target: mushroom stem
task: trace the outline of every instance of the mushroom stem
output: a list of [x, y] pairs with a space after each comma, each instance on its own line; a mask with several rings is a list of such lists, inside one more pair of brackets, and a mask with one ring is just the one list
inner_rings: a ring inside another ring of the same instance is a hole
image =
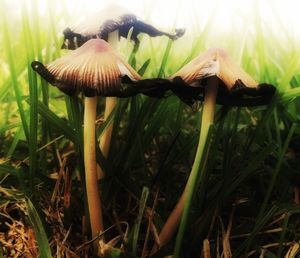
[[85, 97], [84, 122], [84, 156], [85, 174], [85, 178], [87, 195], [88, 205], [92, 235], [93, 239], [98, 234], [104, 231], [103, 221], [102, 214], [102, 208], [101, 201], [99, 193], [97, 175], [96, 153], [95, 138], [95, 124], [96, 116], [97, 96], [93, 97]]
[[[107, 158], [108, 156], [110, 146], [111, 138], [113, 127], [113, 122], [111, 122], [111, 123], [102, 134], [100, 137], [99, 142], [99, 147], [104, 157]], [[105, 101], [104, 122], [107, 119], [115, 107], [117, 102], [117, 98], [115, 97], [106, 97]], [[119, 34], [118, 30], [109, 33], [108, 38], [108, 43], [116, 50], [117, 46], [119, 39]], [[98, 172], [97, 170], [98, 175], [98, 179], [101, 179], [106, 175], [101, 167], [102, 166], [98, 166]]]
[[189, 212], [191, 205], [192, 199], [199, 176], [201, 170], [200, 165], [203, 165], [205, 161], [204, 152], [210, 127], [213, 125], [214, 119], [214, 115], [216, 103], [216, 99], [218, 88], [218, 81], [216, 76], [210, 78], [208, 84], [205, 89], [205, 95], [202, 113], [201, 127], [198, 145], [196, 154], [191, 172], [183, 194], [183, 203], [184, 205], [181, 220], [178, 231], [174, 253], [174, 257], [179, 257], [181, 247], [188, 218]]
[[[205, 96], [202, 113], [201, 128], [197, 150], [192, 169], [188, 181], [184, 190], [181, 196], [174, 209], [168, 218], [159, 235], [160, 244], [159, 248], [163, 246], [171, 239], [177, 228], [181, 217], [181, 220], [179, 230], [177, 236], [175, 250], [175, 257], [179, 256], [180, 249], [184, 233], [186, 226], [187, 220], [192, 198], [195, 191], [196, 183], [199, 177], [200, 169], [200, 165], [205, 163], [202, 162], [205, 153], [204, 152], [205, 147], [210, 127], [213, 123], [214, 119], [214, 115], [218, 86], [218, 82], [216, 77], [210, 78], [207, 86], [205, 90]], [[152, 250], [153, 254], [158, 248], [156, 245]]]

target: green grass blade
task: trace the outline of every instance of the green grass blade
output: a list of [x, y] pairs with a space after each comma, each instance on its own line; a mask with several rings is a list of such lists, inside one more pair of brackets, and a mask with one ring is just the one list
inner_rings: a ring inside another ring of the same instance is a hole
[[138, 216], [135, 222], [133, 229], [133, 234], [132, 247], [132, 251], [135, 256], [137, 252], [137, 244], [139, 235], [140, 227], [145, 209], [147, 200], [149, 195], [149, 189], [146, 187], [144, 187], [142, 193], [139, 204], [139, 211]]
[[31, 82], [29, 93], [30, 91], [30, 128], [29, 147], [30, 157], [29, 161], [30, 165], [30, 173], [31, 179], [32, 181], [34, 177], [38, 166], [37, 161], [37, 153], [36, 153], [38, 146], [38, 115], [37, 108], [38, 98], [37, 83], [37, 79], [36, 74], [33, 74], [30, 70], [29, 72], [31, 79], [28, 80]]
[[12, 143], [7, 152], [6, 157], [11, 157], [13, 154], [20, 139], [22, 135], [22, 128], [19, 127], [16, 132], [14, 136], [13, 142]]
[[285, 237], [287, 233], [288, 229], [288, 225], [290, 217], [290, 213], [286, 213], [282, 225], [282, 231], [280, 236], [279, 247], [277, 254], [277, 257], [282, 257], [282, 254], [284, 246]]
[[68, 117], [71, 127], [75, 129], [76, 140], [77, 144], [76, 147], [83, 155], [83, 136], [82, 125], [83, 117], [81, 108], [80, 104], [80, 100], [77, 95], [72, 97], [68, 96], [65, 96], [65, 102], [68, 115]]
[[5, 99], [9, 92], [11, 86], [11, 82], [9, 79], [7, 82], [3, 83], [1, 88], [0, 89], [0, 102], [4, 101], [2, 100]]
[[159, 77], [159, 78], [163, 76], [165, 69], [166, 66], [169, 59], [169, 56], [173, 42], [170, 38], [167, 43], [167, 45], [165, 49], [163, 57], [159, 71], [157, 77]]
[[18, 176], [18, 172], [17, 169], [9, 165], [4, 164], [0, 164], [0, 175], [3, 176], [7, 174], [13, 175], [14, 176]]
[[38, 245], [39, 249], [40, 257], [47, 258], [51, 258], [52, 256], [49, 244], [47, 235], [40, 217], [36, 209], [33, 204], [29, 198], [26, 198], [26, 204], [30, 223], [33, 228]]
[[27, 68], [29, 87], [30, 114], [29, 135], [29, 165], [30, 173], [31, 187], [33, 187], [32, 183], [38, 166], [37, 161], [37, 153], [36, 151], [38, 147], [38, 127], [37, 129], [38, 121], [38, 114], [37, 109], [38, 95], [37, 80], [36, 73], [32, 71], [30, 64], [34, 58], [34, 50], [31, 44], [32, 40], [32, 34], [30, 28], [30, 24], [28, 18], [29, 17], [26, 6], [24, 1], [23, 5], [22, 12], [23, 35], [24, 39], [26, 48], [27, 60]]
[[46, 120], [47, 123], [56, 131], [63, 134], [69, 139], [73, 142], [76, 143], [77, 140], [76, 137], [74, 129], [69, 125], [67, 121], [59, 117], [42, 103], [43, 102], [38, 102], [38, 112], [42, 117], [42, 118]]
[[151, 61], [151, 59], [147, 59], [143, 64], [139, 70], [138, 69], [138, 74], [142, 76], [143, 76], [147, 69]]

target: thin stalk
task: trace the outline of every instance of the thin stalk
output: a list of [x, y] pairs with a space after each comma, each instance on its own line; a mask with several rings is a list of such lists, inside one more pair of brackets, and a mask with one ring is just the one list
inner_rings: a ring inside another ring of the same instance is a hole
[[[200, 171], [204, 171], [204, 167], [200, 169], [201, 164], [205, 167], [205, 150], [207, 139], [209, 135], [209, 131], [214, 119], [215, 104], [217, 92], [217, 78], [211, 78], [209, 83], [207, 87], [205, 99], [203, 107], [202, 116], [201, 128], [198, 146], [196, 155], [190, 176], [187, 183], [185, 188], [181, 196], [174, 209], [168, 218], [159, 235], [159, 247], [161, 247], [168, 243], [173, 236], [178, 226], [181, 216], [182, 216], [181, 222], [176, 242], [175, 253], [179, 254], [182, 241], [187, 221], [188, 213], [191, 203], [192, 197], [196, 187], [199, 176]], [[158, 248], [156, 245], [152, 250], [152, 254], [156, 252]]]
[[31, 46], [32, 38], [32, 33], [30, 29], [30, 26], [28, 18], [29, 17], [25, 3], [24, 3], [22, 7], [22, 13], [23, 35], [26, 48], [27, 65], [27, 69], [29, 86], [30, 113], [29, 130], [29, 163], [30, 179], [30, 183], [31, 189], [33, 186], [33, 181], [38, 165], [37, 155], [38, 141], [38, 112], [37, 112], [38, 94], [37, 79], [36, 75], [32, 70], [29, 63], [33, 60], [34, 56], [34, 50]]
[[164, 53], [164, 55], [162, 61], [157, 77], [162, 77], [165, 70], [165, 69], [169, 56], [172, 46], [173, 42], [171, 39], [169, 39], [165, 50]]
[[[102, 134], [99, 139], [100, 143], [99, 142], [99, 147], [104, 157], [106, 158], [108, 157], [111, 139], [111, 137], [113, 129], [113, 123], [111, 123]], [[107, 119], [115, 107], [117, 103], [117, 98], [115, 97], [107, 97], [105, 101], [104, 121]], [[117, 29], [116, 31], [109, 33], [108, 39], [108, 43], [116, 50], [117, 46], [119, 39], [119, 33]], [[103, 178], [105, 174], [101, 166], [98, 166], [98, 172], [97, 170], [98, 175], [98, 179], [99, 179]]]
[[[92, 238], [96, 237], [100, 232], [100, 234], [104, 231], [102, 211], [101, 201], [98, 188], [97, 173], [96, 155], [95, 136], [95, 124], [96, 116], [97, 96], [93, 97], [85, 97], [84, 123], [84, 154], [85, 176], [86, 188], [90, 221], [92, 233]], [[95, 243], [94, 249], [97, 250], [97, 243]]]
[[185, 231], [187, 223], [189, 212], [191, 205], [193, 196], [196, 190], [197, 180], [199, 176], [201, 162], [205, 154], [204, 152], [206, 143], [208, 136], [210, 127], [213, 125], [215, 108], [217, 92], [218, 87], [217, 82], [217, 78], [213, 76], [210, 80], [206, 88], [202, 114], [201, 129], [200, 134], [199, 141], [196, 154], [191, 173], [188, 180], [185, 190], [184, 189], [182, 200], [183, 198], [182, 204], [184, 204], [184, 207], [180, 207], [183, 211], [178, 233], [177, 235], [175, 248], [174, 253], [174, 257], [179, 257], [180, 252]]
[[[32, 33], [28, 33], [28, 38], [30, 43], [35, 42], [36, 49], [36, 53], [39, 61], [43, 62], [42, 48], [41, 41], [41, 36], [40, 23], [39, 19], [40, 19], [38, 11], [39, 7], [39, 2], [36, 0], [32, 0], [31, 2], [32, 16], [31, 14], [32, 20]], [[40, 84], [42, 95], [43, 104], [48, 107], [49, 105], [49, 95], [47, 82], [41, 78], [40, 79]], [[48, 143], [47, 137], [49, 132], [50, 136], [51, 134], [49, 128], [44, 119], [42, 119], [41, 122], [41, 129], [42, 127], [41, 134], [41, 144], [42, 146]], [[41, 162], [41, 168], [43, 175], [46, 171], [46, 166], [45, 162]], [[44, 150], [40, 155], [40, 161], [42, 161], [46, 159], [46, 153]], [[30, 69], [33, 77], [33, 81], [37, 81], [36, 75], [37, 74], [31, 70], [33, 69]], [[37, 84], [36, 86], [36, 91], [38, 91]], [[33, 34], [34, 41], [32, 40], [32, 36]], [[36, 125], [37, 123], [37, 118], [36, 120]], [[38, 98], [38, 96], [35, 97]], [[33, 60], [32, 58], [31, 61]], [[35, 106], [36, 108], [36, 103]]]

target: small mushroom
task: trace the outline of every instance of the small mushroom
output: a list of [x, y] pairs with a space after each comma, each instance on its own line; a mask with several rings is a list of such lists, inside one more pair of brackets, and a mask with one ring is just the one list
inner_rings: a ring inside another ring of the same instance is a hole
[[92, 39], [84, 44], [83, 46], [71, 52], [67, 55], [57, 59], [51, 63], [44, 66], [43, 64], [37, 61], [32, 62], [32, 68], [36, 71], [47, 81], [58, 88], [65, 93], [70, 96], [78, 93], [83, 92], [85, 96], [92, 97], [97, 95], [106, 96], [121, 96], [123, 88], [120, 82], [120, 78], [125, 75], [135, 81], [140, 79], [140, 77], [131, 66], [118, 55], [111, 47], [108, 43], [100, 39]]
[[64, 30], [64, 42], [61, 48], [71, 49], [75, 49], [79, 47], [90, 39], [95, 38], [99, 38], [103, 39], [107, 41], [110, 33], [114, 31], [118, 30], [120, 37], [126, 37], [132, 27], [131, 41], [132, 39], [135, 43], [137, 49], [139, 44], [138, 35], [141, 33], [145, 33], [152, 37], [162, 36], [166, 36], [173, 40], [183, 36], [186, 30], [182, 29], [176, 29], [175, 34], [171, 34], [166, 32], [161, 31], [157, 29], [151, 25], [142, 21], [135, 15], [129, 11], [119, 6], [115, 5], [108, 5], [108, 6], [86, 20], [78, 24]]
[[[192, 106], [198, 100], [204, 101], [203, 105], [201, 126], [198, 146], [191, 173], [183, 193], [159, 234], [159, 246], [153, 246], [152, 254], [159, 248], [165, 245], [172, 237], [181, 221], [176, 241], [176, 247], [180, 248], [185, 229], [193, 192], [196, 185], [197, 178], [199, 178], [200, 166], [205, 155], [204, 150], [209, 132], [209, 128], [213, 125], [215, 106], [216, 103], [234, 106], [254, 106], [268, 104], [273, 96], [276, 90], [274, 86], [267, 84], [258, 84], [255, 80], [233, 61], [225, 51], [220, 49], [210, 49], [194, 59], [189, 63], [164, 82], [160, 78], [160, 82], [166, 90], [172, 90], [181, 100]], [[175, 248], [175, 256], [179, 255], [180, 250]], [[140, 80], [137, 84], [143, 84], [143, 80]], [[152, 86], [155, 82], [155, 79], [153, 79]]]
[[99, 195], [97, 178], [95, 146], [95, 123], [96, 115], [97, 95], [108, 96], [123, 96], [123, 90], [127, 94], [122, 85], [120, 77], [125, 75], [130, 77], [133, 80], [139, 80], [140, 77], [131, 66], [115, 53], [108, 43], [100, 39], [92, 39], [80, 47], [69, 54], [56, 60], [49, 64], [45, 65], [37, 61], [32, 62], [32, 68], [42, 76], [47, 81], [58, 88], [66, 94], [71, 95], [83, 92], [85, 96], [84, 123], [84, 153], [85, 175], [86, 187], [92, 234], [93, 238], [104, 230], [102, 216], [101, 200]]

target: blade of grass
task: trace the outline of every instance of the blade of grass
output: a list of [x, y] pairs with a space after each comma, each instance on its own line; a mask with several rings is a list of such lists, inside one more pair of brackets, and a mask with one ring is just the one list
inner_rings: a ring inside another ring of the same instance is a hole
[[38, 117], [37, 106], [38, 98], [37, 83], [37, 79], [36, 75], [29, 71], [31, 79], [28, 80], [32, 83], [30, 83], [30, 90], [29, 88], [30, 96], [30, 128], [29, 147], [30, 157], [29, 161], [30, 171], [30, 175], [32, 182], [35, 175], [38, 166], [37, 161], [37, 155], [36, 151], [38, 147]]
[[143, 76], [147, 69], [151, 61], [151, 59], [147, 59], [143, 64], [138, 71], [138, 74], [142, 76]]
[[149, 189], [146, 187], [144, 187], [142, 193], [139, 204], [139, 211], [138, 216], [135, 222], [133, 229], [132, 247], [132, 251], [135, 256], [137, 252], [137, 244], [139, 235], [140, 227], [145, 209], [147, 200], [149, 195]]
[[7, 174], [9, 174], [14, 176], [18, 176], [18, 174], [17, 169], [9, 165], [4, 164], [0, 164], [0, 174], [1, 176]]
[[0, 102], [2, 102], [8, 94], [11, 86], [11, 82], [10, 79], [8, 80], [4, 83], [2, 85], [0, 89]]
[[29, 198], [26, 198], [26, 204], [28, 213], [29, 221], [33, 228], [39, 249], [40, 257], [47, 258], [52, 258], [52, 256], [45, 229], [40, 217], [36, 209], [33, 204]]
[[47, 122], [51, 127], [60, 133], [64, 134], [67, 138], [71, 140], [72, 142], [77, 143], [77, 140], [74, 129], [63, 119], [59, 117], [42, 103], [42, 102], [39, 101], [37, 104], [38, 112]]
[[65, 103], [67, 111], [68, 117], [68, 119], [70, 123], [71, 128], [74, 128], [76, 137], [76, 148], [82, 155], [83, 153], [83, 136], [82, 123], [83, 119], [82, 110], [80, 104], [80, 100], [77, 95], [72, 97], [66, 96], [65, 97]]
[[277, 141], [278, 145], [279, 152], [281, 152], [282, 148], [282, 144], [280, 132], [280, 127], [279, 129], [280, 125], [278, 115], [278, 110], [275, 108], [273, 113], [274, 119], [275, 128], [276, 136]]
[[23, 131], [21, 127], [19, 127], [16, 132], [14, 136], [13, 141], [7, 152], [6, 157], [11, 157], [13, 154], [20, 139], [22, 135]]
[[[39, 61], [43, 63], [43, 59], [42, 50], [43, 50], [41, 42], [41, 37], [40, 24], [42, 24], [40, 21], [41, 17], [38, 13], [39, 7], [39, 2], [41, 1], [35, 0], [31, 0], [31, 14], [32, 34], [28, 33], [28, 37], [34, 38], [34, 41], [29, 41], [35, 43], [35, 52]], [[39, 81], [40, 89], [42, 93], [42, 101], [45, 106], [49, 107], [49, 94], [48, 85], [46, 81], [39, 77]], [[52, 134], [44, 119], [42, 119], [41, 124], [41, 137], [40, 144], [44, 146], [47, 142], [48, 133], [51, 137]], [[40, 155], [40, 161], [45, 160], [47, 154], [43, 150]], [[33, 82], [37, 83], [37, 77], [36, 79], [37, 74], [31, 70], [30, 75], [33, 76]], [[46, 171], [45, 163], [41, 161], [41, 167], [42, 173], [45, 173]], [[36, 86], [36, 91], [38, 91], [37, 84]], [[36, 103], [34, 104], [35, 108], [36, 108]]]
[[173, 40], [169, 39], [168, 40], [167, 45], [165, 49], [163, 57], [159, 71], [157, 77], [159, 77], [159, 78], [163, 76], [167, 62], [168, 62], [169, 56], [173, 42]]
[[34, 50], [31, 43], [32, 41], [32, 35], [28, 18], [29, 15], [24, 1], [22, 8], [22, 22], [23, 26], [24, 38], [26, 48], [27, 60], [27, 67], [29, 86], [30, 115], [29, 140], [29, 158], [30, 180], [30, 184], [33, 189], [33, 180], [38, 166], [37, 161], [37, 155], [36, 151], [38, 147], [37, 139], [38, 137], [38, 130], [37, 126], [38, 122], [38, 116], [37, 107], [38, 97], [37, 78], [35, 73], [31, 70], [30, 64], [34, 57]]
[[280, 235], [280, 240], [279, 245], [280, 243], [277, 253], [277, 257], [282, 257], [281, 255], [283, 251], [285, 238], [288, 228], [288, 225], [290, 217], [290, 213], [286, 213], [282, 224], [282, 231]]

